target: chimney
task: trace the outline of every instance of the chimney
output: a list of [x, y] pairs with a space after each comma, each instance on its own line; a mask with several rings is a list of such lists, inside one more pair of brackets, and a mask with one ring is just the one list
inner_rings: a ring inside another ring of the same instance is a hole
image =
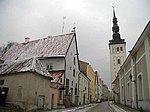
[[30, 39], [31, 38], [27, 37], [25, 39], [25, 43], [28, 43]]

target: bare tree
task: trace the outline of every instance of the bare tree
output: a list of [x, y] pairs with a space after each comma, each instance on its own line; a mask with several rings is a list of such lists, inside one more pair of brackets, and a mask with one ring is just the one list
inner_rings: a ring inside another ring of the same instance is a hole
[[8, 41], [6, 45], [4, 43], [0, 48], [0, 58], [5, 52], [6, 54], [6, 51], [15, 43], [13, 42]]

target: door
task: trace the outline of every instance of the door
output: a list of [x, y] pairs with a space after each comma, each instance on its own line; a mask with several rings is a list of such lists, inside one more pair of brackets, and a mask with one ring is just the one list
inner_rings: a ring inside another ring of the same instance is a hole
[[45, 96], [41, 95], [39, 95], [38, 100], [38, 109], [44, 109], [44, 102]]
[[83, 96], [83, 104], [85, 104], [85, 93]]
[[51, 101], [51, 109], [55, 108], [54, 107], [54, 94], [52, 94]]

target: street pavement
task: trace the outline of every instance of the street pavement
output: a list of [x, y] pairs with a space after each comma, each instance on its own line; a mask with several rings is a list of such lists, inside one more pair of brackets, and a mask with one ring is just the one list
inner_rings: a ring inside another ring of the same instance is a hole
[[91, 108], [87, 111], [85, 112], [116, 112], [112, 109], [114, 108], [111, 108], [110, 103], [106, 102], [101, 102], [103, 103], [98, 103], [97, 105], [92, 108]]
[[73, 107], [64, 109], [60, 109], [48, 111], [45, 112], [86, 112], [91, 108], [95, 107], [97, 104], [93, 103], [94, 104], [82, 105], [84, 106]]
[[[136, 110], [123, 105], [110, 102], [103, 102], [101, 103], [94, 103], [86, 105], [85, 105], [74, 107], [62, 109], [50, 110], [48, 111], [44, 110], [46, 111], [42, 110], [36, 110], [36, 112], [141, 112]], [[0, 107], [0, 112], [24, 112], [22, 111], [17, 108], [4, 107]]]
[[75, 107], [66, 109], [62, 109], [47, 111], [50, 112], [141, 112], [136, 110], [122, 105], [113, 103], [111, 102], [103, 102], [101, 103], [95, 103], [82, 106]]

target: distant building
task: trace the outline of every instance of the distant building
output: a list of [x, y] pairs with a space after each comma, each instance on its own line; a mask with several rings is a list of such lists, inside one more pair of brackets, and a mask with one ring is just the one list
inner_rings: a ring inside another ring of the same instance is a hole
[[102, 98], [102, 82], [101, 78], [99, 78], [97, 86], [97, 100], [103, 99]]
[[93, 102], [97, 101], [96, 100], [96, 90], [95, 77], [95, 73], [92, 67], [90, 67], [92, 66], [87, 63], [82, 61], [80, 61], [80, 71], [88, 77], [90, 81], [89, 86], [89, 96], [88, 96], [90, 103]]
[[89, 102], [88, 96], [89, 94], [89, 85], [90, 81], [86, 75], [85, 75], [81, 72], [80, 71], [79, 78], [79, 105], [88, 104]]
[[102, 98], [104, 101], [108, 101], [109, 94], [109, 90], [106, 84], [103, 83], [102, 86]]

